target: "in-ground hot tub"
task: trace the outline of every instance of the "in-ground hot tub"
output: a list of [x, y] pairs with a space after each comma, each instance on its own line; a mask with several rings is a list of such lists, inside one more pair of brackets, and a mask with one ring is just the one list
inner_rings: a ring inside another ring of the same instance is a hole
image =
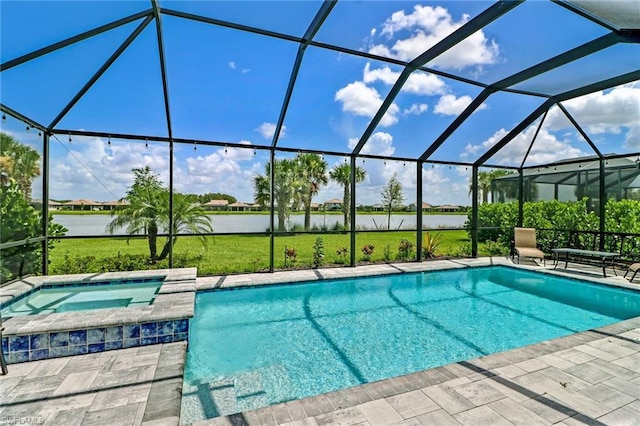
[[188, 340], [189, 319], [193, 316], [195, 296], [195, 280], [197, 272], [195, 268], [36, 277], [29, 277], [0, 288], [0, 301], [5, 329], [2, 341], [2, 347], [7, 363], [15, 363], [111, 350], [145, 345]]

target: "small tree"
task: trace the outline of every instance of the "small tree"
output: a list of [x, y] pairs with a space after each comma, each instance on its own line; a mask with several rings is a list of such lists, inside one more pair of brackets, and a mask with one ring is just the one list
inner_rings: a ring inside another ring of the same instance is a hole
[[384, 210], [388, 212], [388, 225], [387, 229], [390, 229], [390, 224], [391, 214], [394, 209], [399, 208], [404, 200], [403, 190], [401, 185], [397, 178], [397, 173], [395, 173], [391, 178], [387, 184], [383, 189], [381, 194], [383, 206]]
[[318, 236], [315, 241], [313, 248], [313, 268], [317, 268], [323, 265], [324, 259], [324, 248], [323, 241], [322, 237]]

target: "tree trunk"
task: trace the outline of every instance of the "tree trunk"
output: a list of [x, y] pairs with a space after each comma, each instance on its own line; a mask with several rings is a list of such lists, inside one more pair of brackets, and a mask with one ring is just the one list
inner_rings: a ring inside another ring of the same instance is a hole
[[350, 217], [350, 195], [349, 186], [345, 184], [344, 188], [343, 199], [343, 203], [342, 207], [344, 218], [344, 229], [348, 229], [350, 225], [349, 223]]
[[389, 206], [388, 215], [388, 225], [387, 230], [388, 230], [392, 229], [390, 227], [391, 211], [391, 206]]
[[157, 260], [164, 260], [168, 255], [172, 246], [174, 245], [177, 240], [177, 236], [173, 236], [175, 237], [172, 239], [168, 238], [163, 247], [163, 249], [160, 255]]
[[278, 210], [278, 231], [284, 231], [286, 230], [285, 225], [285, 212], [279, 209]]
[[310, 221], [311, 201], [311, 197], [310, 197], [304, 201], [305, 214], [304, 221], [304, 227], [305, 231], [309, 231], [311, 227], [310, 225]]
[[148, 229], [148, 242], [150, 253], [150, 258], [152, 263], [155, 264], [157, 259], [157, 225], [155, 222], [151, 222]]

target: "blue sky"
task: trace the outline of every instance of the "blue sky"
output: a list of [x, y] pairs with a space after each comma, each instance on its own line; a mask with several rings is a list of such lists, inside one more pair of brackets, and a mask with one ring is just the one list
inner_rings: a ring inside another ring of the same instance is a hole
[[[174, 162], [176, 187], [183, 192], [227, 192], [248, 203], [253, 199], [252, 177], [263, 172], [267, 156], [249, 146], [270, 144], [297, 50], [295, 43], [163, 15], [163, 26], [174, 136], [246, 144], [247, 150], [176, 145]], [[401, 67], [309, 46], [306, 51], [278, 146], [350, 152], [400, 73]], [[605, 29], [548, 1], [528, 1], [426, 65], [440, 70], [489, 84], [607, 33]], [[315, 40], [409, 61], [492, 4], [484, 1], [408, 2], [402, 1], [339, 1], [317, 35]], [[155, 27], [152, 22], [60, 123], [57, 128], [167, 136]], [[131, 181], [131, 168], [149, 165], [167, 182], [169, 166], [168, 149], [164, 144], [141, 141], [133, 143], [104, 138], [74, 138], [70, 145], [67, 135], [59, 135], [51, 150], [50, 197], [57, 199], [89, 198], [102, 201], [122, 197]], [[0, 73], [1, 102], [47, 126], [100, 66], [142, 21], [137, 21]], [[478, 87], [418, 70], [410, 78], [363, 149], [364, 153], [417, 158], [482, 89]], [[149, 1], [24, 2], [0, 1], [0, 57], [3, 62], [91, 28], [149, 8]], [[636, 82], [564, 103], [603, 153], [640, 152], [640, 85]], [[433, 155], [433, 160], [474, 161], [545, 100], [540, 98], [504, 93], [491, 96]], [[269, 2], [161, 1], [161, 6], [301, 37], [322, 2], [314, 1]], [[640, 69], [640, 48], [628, 44], [607, 49], [594, 56], [519, 84], [518, 89], [558, 93], [611, 76]], [[536, 164], [593, 154], [590, 148], [561, 112], [551, 109], [526, 164]], [[434, 204], [469, 204], [468, 187], [469, 171], [462, 167], [424, 167], [424, 201]], [[379, 203], [381, 186], [396, 172], [404, 186], [406, 203], [415, 201], [416, 173], [414, 164], [368, 160], [359, 165], [367, 170], [369, 178], [358, 187], [358, 203]], [[535, 123], [492, 159], [493, 164], [518, 165], [536, 130]], [[7, 119], [1, 126], [25, 142], [38, 146], [37, 133], [26, 134], [23, 125]], [[341, 188], [331, 183], [319, 193], [315, 202], [341, 196]], [[345, 160], [341, 157], [326, 157], [330, 167]]]

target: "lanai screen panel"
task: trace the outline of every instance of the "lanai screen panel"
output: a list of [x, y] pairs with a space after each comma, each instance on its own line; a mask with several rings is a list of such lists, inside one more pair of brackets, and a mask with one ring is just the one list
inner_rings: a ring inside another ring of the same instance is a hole
[[461, 71], [463, 76], [489, 84], [496, 82], [604, 35], [608, 33], [608, 30], [554, 3], [545, 1], [527, 1], [517, 6], [510, 12], [491, 23], [473, 36], [474, 45], [473, 50], [478, 57], [476, 66]]
[[396, 122], [390, 126], [382, 122], [377, 125], [371, 137], [363, 147], [362, 153], [381, 154], [379, 146], [381, 135], [387, 136], [389, 149], [382, 155], [404, 158], [418, 158], [430, 144], [434, 142], [439, 136], [453, 121], [458, 114], [464, 110], [481, 91], [480, 87], [422, 71], [415, 71], [409, 78], [405, 85], [396, 98], [393, 104], [395, 113]]
[[[278, 142], [278, 147], [302, 148], [350, 153], [391, 88], [390, 79], [394, 82], [401, 69], [398, 66], [310, 46], [306, 50], [284, 122], [285, 134]], [[385, 127], [393, 126], [397, 121], [397, 114], [394, 109], [383, 117]]]
[[256, 144], [270, 144], [288, 82], [289, 75], [297, 49], [296, 43], [214, 25], [165, 15], [163, 22], [170, 99], [174, 133], [175, 137], [235, 143], [246, 141]]

